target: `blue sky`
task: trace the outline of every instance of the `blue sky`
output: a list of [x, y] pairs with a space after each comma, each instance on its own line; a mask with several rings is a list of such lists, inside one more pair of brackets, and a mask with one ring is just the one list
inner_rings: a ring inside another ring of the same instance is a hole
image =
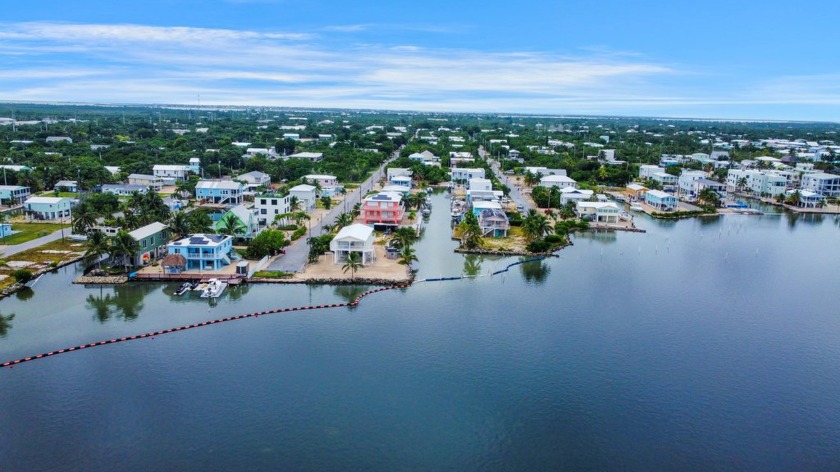
[[48, 1], [7, 3], [0, 19], [0, 100], [117, 103], [191, 103], [214, 104], [370, 108], [441, 111], [668, 116], [712, 118], [840, 121], [840, 52], [829, 19], [839, 17], [840, 1], [718, 1], [697, 2], [604, 0], [599, 2], [532, 0], [514, 3], [468, 0], [392, 2], [305, 0], [148, 0], [122, 3], [86, 0]]

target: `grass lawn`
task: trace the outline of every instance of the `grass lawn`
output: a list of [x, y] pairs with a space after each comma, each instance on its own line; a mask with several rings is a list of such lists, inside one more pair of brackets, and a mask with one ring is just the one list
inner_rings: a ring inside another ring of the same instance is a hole
[[53, 191], [45, 191], [39, 193], [38, 196], [53, 197], [78, 198], [79, 194], [76, 192], [58, 192], [57, 194]]
[[[84, 252], [84, 247], [82, 243], [67, 240], [63, 241], [59, 240], [14, 255], [9, 257], [5, 262], [14, 261], [26, 261], [38, 264], [60, 263], [61, 261], [75, 256], [72, 252]], [[0, 266], [0, 274], [10, 276], [1, 281], [0, 279], [0, 289], [10, 286], [16, 281], [10, 275], [14, 269], [4, 265]], [[50, 253], [45, 251], [72, 251], [69, 253]], [[34, 273], [37, 269], [32, 268], [28, 269]]]
[[[7, 245], [13, 245], [23, 243], [51, 233], [62, 228], [70, 228], [69, 223], [64, 225], [49, 223], [13, 223], [12, 228], [16, 233], [0, 240], [0, 244]], [[71, 231], [67, 230], [65, 234], [69, 235]]]

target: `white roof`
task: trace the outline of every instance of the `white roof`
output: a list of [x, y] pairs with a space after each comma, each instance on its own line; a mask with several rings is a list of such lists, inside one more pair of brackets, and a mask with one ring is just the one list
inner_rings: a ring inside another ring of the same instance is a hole
[[64, 201], [69, 201], [68, 199], [61, 197], [30, 197], [23, 203], [28, 204], [56, 204], [60, 203]]
[[573, 187], [565, 187], [559, 190], [563, 194], [574, 193], [578, 193], [578, 194], [590, 196], [594, 194], [594, 191], [590, 190], [582, 189], [577, 189]]
[[154, 180], [159, 180], [162, 178], [153, 175], [143, 174], [131, 174], [127, 177], [130, 179], [135, 179]]
[[593, 208], [597, 209], [606, 208], [612, 208], [619, 209], [618, 205], [614, 202], [578, 202], [577, 205], [578, 208]]
[[312, 192], [316, 190], [316, 187], [309, 185], [305, 184], [301, 184], [294, 187], [290, 189], [290, 192]]
[[366, 201], [394, 201], [398, 203], [402, 201], [402, 194], [397, 192], [383, 191], [373, 195], [369, 196], [364, 199]]
[[196, 188], [209, 189], [239, 189], [243, 186], [239, 182], [233, 181], [216, 181], [204, 180], [196, 183]]
[[288, 157], [293, 158], [308, 158], [306, 159], [321, 158], [323, 155], [323, 153], [317, 152], [298, 152], [300, 153], [293, 154]]
[[306, 175], [303, 177], [307, 179], [328, 180], [333, 180], [337, 178], [336, 176], [330, 175], [312, 174], [308, 174], [310, 175]]
[[674, 196], [665, 192], [658, 190], [649, 190], [646, 194], [657, 198], [664, 198], [668, 197], [675, 198]]
[[158, 222], [154, 222], [130, 232], [128, 233], [133, 239], [138, 240], [151, 236], [167, 228], [168, 226], [162, 223]]
[[55, 187], [75, 186], [77, 185], [77, 181], [63, 180], [59, 180], [61, 181], [56, 182]]
[[177, 171], [186, 171], [190, 170], [189, 166], [181, 165], [154, 165], [153, 170]]
[[647, 188], [644, 185], [632, 183], [628, 185], [627, 184], [627, 189], [638, 191], [639, 190], [643, 190]]
[[561, 175], [549, 175], [541, 178], [541, 182], [554, 183], [554, 182], [559, 183], [576, 183], [576, 181], [567, 176]]
[[264, 179], [264, 178], [269, 176], [268, 174], [258, 171], [250, 171], [252, 172], [245, 173], [238, 176], [240, 178], [252, 178], [256, 180], [260, 179]]
[[473, 201], [471, 206], [475, 209], [483, 210], [484, 209], [496, 209], [501, 210], [501, 205], [499, 202], [491, 201]]
[[363, 224], [352, 224], [341, 229], [333, 239], [336, 240], [341, 240], [352, 239], [360, 241], [366, 241], [373, 237], [373, 228]]

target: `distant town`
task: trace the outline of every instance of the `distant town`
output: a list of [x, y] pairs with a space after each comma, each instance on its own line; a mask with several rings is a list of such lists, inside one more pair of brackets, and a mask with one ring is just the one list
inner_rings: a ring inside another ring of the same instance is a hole
[[[644, 231], [636, 217], [643, 213], [656, 218], [706, 217], [718, 214], [761, 214], [754, 202], [795, 212], [839, 214], [840, 178], [836, 124], [699, 121], [642, 118], [514, 116], [252, 108], [119, 107], [0, 104], [0, 189], [1, 287], [7, 294], [59, 265], [83, 260], [87, 269], [78, 283], [120, 283], [146, 280], [183, 282], [182, 290], [200, 289], [205, 297], [219, 297], [226, 286], [248, 282], [336, 283], [390, 283], [410, 280], [423, 257], [412, 248], [432, 212], [445, 212], [460, 251], [508, 255], [549, 254], [569, 243], [569, 234], [576, 231]], [[431, 196], [443, 192], [448, 198], [447, 208], [432, 207]]]

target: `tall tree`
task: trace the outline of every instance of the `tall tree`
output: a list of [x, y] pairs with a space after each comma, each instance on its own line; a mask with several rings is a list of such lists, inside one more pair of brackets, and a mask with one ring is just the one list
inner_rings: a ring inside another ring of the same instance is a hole
[[357, 252], [350, 252], [345, 259], [345, 263], [342, 267], [343, 272], [346, 273], [349, 269], [351, 272], [351, 280], [353, 280], [356, 272], [362, 265], [360, 254]]

